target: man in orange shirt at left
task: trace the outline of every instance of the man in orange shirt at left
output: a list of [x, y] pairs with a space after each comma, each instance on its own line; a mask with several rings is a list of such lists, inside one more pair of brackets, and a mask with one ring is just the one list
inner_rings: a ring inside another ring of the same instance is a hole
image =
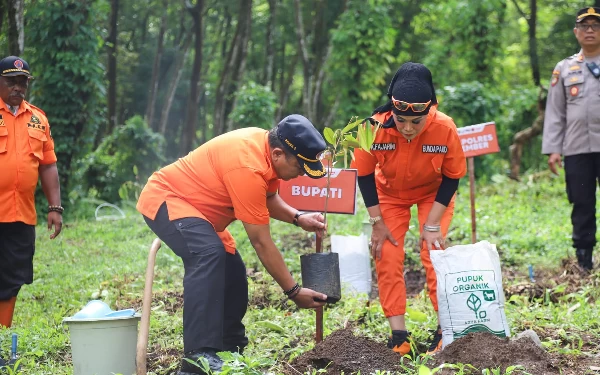
[[32, 76], [26, 61], [16, 56], [10, 56], [0, 60], [0, 163], [2, 170], [0, 174], [0, 327], [11, 327], [16, 298], [23, 284], [31, 284], [33, 280], [33, 260], [35, 249], [35, 227], [37, 219], [35, 207], [34, 194], [39, 177], [45, 195], [49, 203], [47, 224], [49, 230], [55, 229], [49, 238], [53, 239], [60, 234], [62, 226], [62, 212], [58, 172], [53, 142], [48, 121], [43, 111], [24, 100]]

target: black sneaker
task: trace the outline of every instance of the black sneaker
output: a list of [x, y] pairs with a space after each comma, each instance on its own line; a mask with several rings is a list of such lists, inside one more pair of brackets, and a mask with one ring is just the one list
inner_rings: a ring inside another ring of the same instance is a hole
[[4, 358], [0, 357], [0, 369], [6, 365], [6, 362], [2, 359]]
[[[196, 374], [209, 375], [204, 371], [199, 358], [205, 358], [208, 362], [211, 374], [218, 372], [222, 369], [223, 362], [216, 353], [216, 350], [209, 348], [194, 351], [186, 354], [182, 360], [181, 368], [178, 375], [198, 375]], [[191, 360], [195, 363], [190, 363]]]
[[442, 347], [442, 335], [441, 328], [438, 324], [438, 326], [433, 335], [433, 338], [431, 343], [426, 353], [426, 354], [431, 355], [433, 355], [441, 351]]

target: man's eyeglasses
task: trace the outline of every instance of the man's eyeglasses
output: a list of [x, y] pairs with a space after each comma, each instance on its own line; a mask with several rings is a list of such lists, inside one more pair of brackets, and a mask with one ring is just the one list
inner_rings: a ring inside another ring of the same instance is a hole
[[392, 97], [392, 102], [395, 108], [399, 110], [400, 111], [407, 111], [410, 107], [415, 112], [419, 113], [424, 111], [427, 109], [431, 102], [431, 100], [425, 103], [409, 103], [404, 101], [398, 100], [397, 100]]
[[590, 28], [594, 31], [599, 31], [600, 29], [600, 23], [584, 24], [578, 23], [580, 24], [576, 24], [576, 28], [580, 30], [581, 31], [586, 31]]

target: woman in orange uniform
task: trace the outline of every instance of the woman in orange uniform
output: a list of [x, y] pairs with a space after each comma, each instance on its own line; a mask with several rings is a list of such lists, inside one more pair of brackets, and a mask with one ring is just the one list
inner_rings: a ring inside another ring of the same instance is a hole
[[[370, 153], [356, 149], [353, 165], [358, 171], [358, 182], [373, 226], [370, 248], [375, 260], [381, 304], [392, 331], [388, 347], [403, 355], [410, 352], [409, 334], [405, 324], [406, 300], [406, 290], [404, 278], [404, 239], [409, 227], [411, 205], [417, 205], [421, 247], [420, 256], [425, 268], [429, 294], [433, 307], [437, 312], [436, 278], [429, 254], [429, 250], [444, 249], [444, 241], [454, 212], [454, 199], [460, 178], [466, 174], [465, 158], [453, 119], [437, 110], [437, 101], [430, 71], [424, 65], [409, 62], [402, 65], [393, 78], [388, 90], [389, 102], [373, 111], [372, 119], [381, 123], [382, 127], [377, 133]], [[428, 351], [429, 355], [441, 349], [441, 331], [439, 325]]]

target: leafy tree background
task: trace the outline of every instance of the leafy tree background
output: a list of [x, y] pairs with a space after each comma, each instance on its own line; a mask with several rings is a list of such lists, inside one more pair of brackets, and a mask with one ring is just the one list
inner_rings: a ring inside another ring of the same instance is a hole
[[[352, 116], [366, 117], [384, 101], [388, 82], [401, 64], [408, 61], [425, 63], [432, 70], [441, 110], [453, 117], [459, 127], [489, 121], [497, 122], [501, 153], [476, 158], [477, 178], [484, 179], [511, 173], [509, 148], [516, 133], [531, 126], [539, 115], [538, 106], [541, 89], [535, 81], [538, 74], [541, 87], [547, 87], [554, 64], [579, 50], [572, 31], [577, 8], [598, 5], [600, 1], [532, 0], [435, 0], [426, 2], [411, 0], [0, 0], [0, 53], [4, 56], [16, 52], [29, 61], [36, 79], [31, 84], [28, 100], [45, 110], [50, 120], [55, 141], [65, 205], [73, 207], [86, 196], [111, 201], [121, 199], [122, 186], [139, 189], [153, 170], [174, 160], [223, 131], [252, 126], [269, 128], [291, 112], [305, 114], [319, 127], [342, 128]], [[540, 154], [540, 136], [527, 140], [519, 164], [521, 174], [545, 169], [545, 157]], [[14, 21], [18, 16], [6, 10], [22, 5], [22, 25]], [[18, 35], [23, 35], [23, 48], [20, 52]]]

